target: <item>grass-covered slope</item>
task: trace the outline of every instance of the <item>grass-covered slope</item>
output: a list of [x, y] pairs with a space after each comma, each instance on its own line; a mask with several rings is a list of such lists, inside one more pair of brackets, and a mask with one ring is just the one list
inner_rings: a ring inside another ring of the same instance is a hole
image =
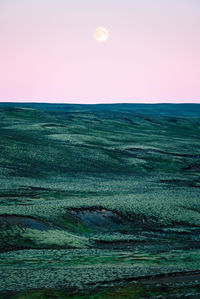
[[[133, 273], [133, 268], [136, 262], [132, 254], [153, 254], [153, 259], [144, 257], [138, 265], [140, 275], [176, 272], [199, 271], [200, 221], [200, 105], [147, 105], [127, 104], [105, 105], [64, 105], [0, 103], [0, 249], [1, 253], [0, 264], [3, 269], [9, 268], [9, 276], [2, 270], [3, 281], [0, 291], [14, 291], [35, 288], [45, 288], [44, 283], [36, 279], [32, 270], [32, 263], [36, 259], [40, 262], [35, 264], [35, 271], [42, 266], [44, 270], [48, 288], [82, 288], [69, 278], [73, 273], [75, 266], [79, 265], [81, 285], [84, 281], [83, 267], [87, 267], [88, 274], [91, 280], [88, 285], [97, 284], [98, 279], [108, 281], [110, 286], [117, 280], [121, 281], [127, 272], [129, 279], [141, 276]], [[56, 285], [53, 278], [48, 278], [48, 269], [56, 265], [47, 253], [54, 249], [55, 260], [60, 260], [59, 255], [67, 250], [70, 257], [67, 263], [72, 272], [67, 279], [61, 264], [58, 262], [60, 284]], [[27, 284], [18, 279], [18, 283], [13, 283], [14, 277], [20, 273], [24, 276], [29, 269], [30, 278]], [[173, 249], [181, 254], [181, 264], [174, 260]], [[113, 259], [119, 269], [117, 276], [109, 273], [113, 273]], [[32, 249], [30, 259], [31, 267], [27, 264], [27, 249]], [[102, 258], [96, 258], [96, 250], [100, 250]], [[26, 272], [18, 269], [21, 262]], [[160, 256], [160, 252], [168, 256], [167, 260]], [[82, 259], [77, 261], [76, 254], [80, 254]], [[14, 258], [14, 250], [21, 250]], [[117, 253], [120, 249], [120, 259]], [[122, 259], [128, 255], [129, 259]]]
[[[41, 110], [30, 108], [21, 108], [13, 104], [13, 107], [0, 107], [1, 161], [1, 175], [31, 177], [35, 178], [71, 172], [76, 173], [96, 172], [109, 173], [107, 172], [147, 174], [153, 171], [166, 173], [177, 172], [190, 167], [198, 170], [200, 158], [199, 139], [199, 116], [192, 116], [189, 110], [189, 118], [179, 117], [161, 116], [165, 110], [160, 112], [160, 108], [155, 105], [149, 108], [149, 115], [138, 113], [137, 106], [134, 113], [134, 105], [126, 111], [124, 106], [112, 106], [99, 109], [89, 107], [88, 110], [83, 110], [82, 106], [64, 106], [62, 111], [54, 111], [44, 104]], [[175, 105], [180, 114], [185, 114], [185, 107]], [[199, 105], [194, 112], [198, 113]]]

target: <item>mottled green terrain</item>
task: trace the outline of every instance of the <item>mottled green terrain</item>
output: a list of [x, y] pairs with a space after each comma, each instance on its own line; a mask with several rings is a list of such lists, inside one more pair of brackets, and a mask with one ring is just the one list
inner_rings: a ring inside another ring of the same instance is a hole
[[0, 103], [0, 298], [27, 299], [38, 298], [99, 298], [200, 298], [200, 105], [139, 105], [133, 104], [105, 105], [64, 105]]

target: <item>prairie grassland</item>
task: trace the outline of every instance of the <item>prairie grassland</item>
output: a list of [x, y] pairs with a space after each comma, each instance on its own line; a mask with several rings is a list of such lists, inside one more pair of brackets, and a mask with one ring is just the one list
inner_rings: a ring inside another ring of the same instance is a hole
[[[150, 297], [156, 296], [160, 289], [152, 285], [152, 294], [149, 288], [141, 288], [140, 281], [136, 288], [128, 287], [129, 293], [125, 294], [126, 277], [129, 280], [148, 276], [150, 281], [154, 275], [166, 275], [177, 273], [188, 276], [188, 272], [199, 273], [200, 221], [200, 105], [66, 105], [1, 103], [0, 108], [0, 267], [1, 274], [0, 295], [15, 298], [47, 298], [48, 289], [55, 289], [55, 298], [72, 298], [72, 296], [93, 296], [91, 292], [98, 298], [108, 298], [111, 291], [116, 297], [120, 291], [129, 298], [134, 294], [135, 298], [142, 298], [146, 293]], [[186, 283], [186, 290], [181, 293], [181, 283], [172, 291], [172, 296], [180, 294], [199, 293], [198, 284], [193, 285]], [[28, 294], [22, 293], [32, 289], [43, 290]], [[119, 282], [122, 289], [115, 290], [111, 288]], [[166, 283], [171, 289], [171, 281]], [[96, 286], [102, 290], [99, 294]], [[84, 295], [88, 288], [89, 293]], [[64, 296], [61, 289], [65, 290]]]

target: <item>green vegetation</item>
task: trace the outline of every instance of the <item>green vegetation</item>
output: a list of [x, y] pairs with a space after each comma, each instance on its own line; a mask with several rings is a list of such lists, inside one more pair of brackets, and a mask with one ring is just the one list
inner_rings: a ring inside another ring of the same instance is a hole
[[[200, 179], [200, 105], [64, 105], [0, 103], [0, 110], [0, 275], [0, 298], [6, 291], [11, 298], [69, 298], [69, 294], [75, 298], [133, 298], [164, 296], [168, 293], [172, 296], [200, 293], [198, 284], [191, 279], [191, 284], [186, 281], [184, 285], [175, 285], [156, 286], [156, 281], [144, 285], [139, 278], [148, 276], [151, 281], [155, 275], [163, 275], [177, 272], [184, 276], [190, 271], [200, 272], [199, 252], [200, 232], [200, 207], [199, 203]], [[126, 283], [134, 278], [138, 282], [132, 285]]]

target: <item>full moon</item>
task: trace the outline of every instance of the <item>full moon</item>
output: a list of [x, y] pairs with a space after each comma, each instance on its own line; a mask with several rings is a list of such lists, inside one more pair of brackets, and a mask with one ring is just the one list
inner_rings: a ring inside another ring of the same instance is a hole
[[96, 29], [94, 33], [94, 35], [95, 39], [99, 42], [104, 42], [108, 39], [109, 35], [109, 33], [107, 29], [102, 27], [100, 27]]

